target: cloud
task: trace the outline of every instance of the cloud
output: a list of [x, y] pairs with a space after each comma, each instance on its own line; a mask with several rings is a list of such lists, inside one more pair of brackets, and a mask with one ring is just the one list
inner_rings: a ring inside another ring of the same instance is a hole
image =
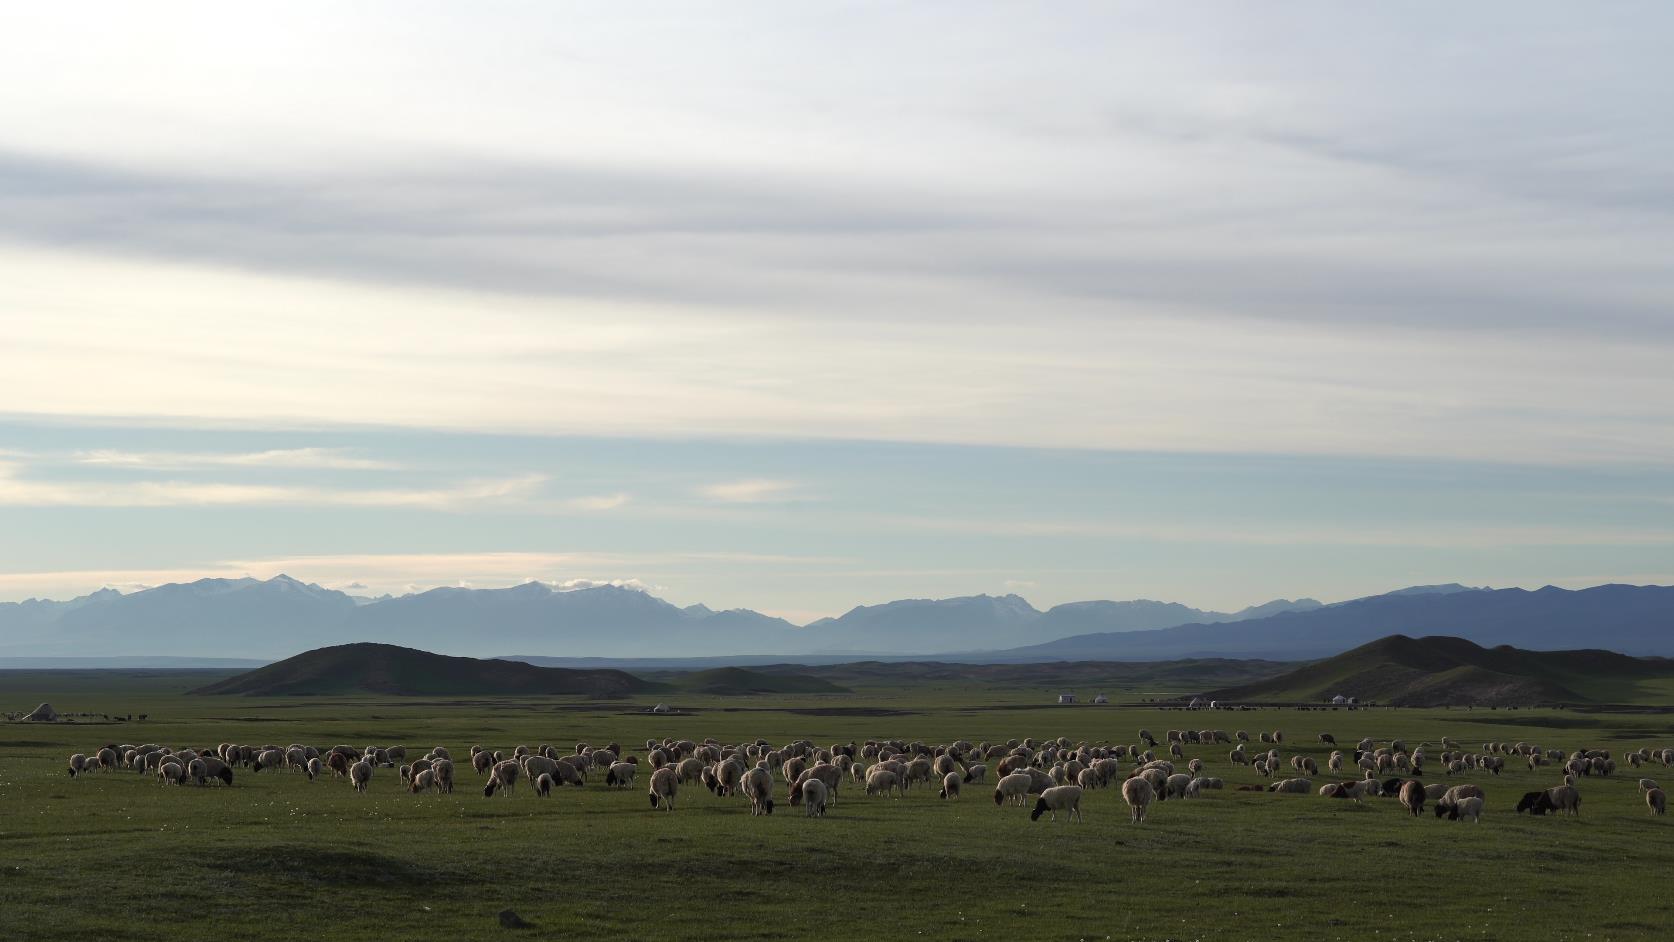
[[657, 588], [641, 580], [633, 578], [621, 579], [599, 579], [578, 578], [565, 580], [552, 584], [557, 591], [572, 591], [583, 589], [606, 587], [626, 588], [648, 594], [655, 592]]
[[183, 470], [220, 467], [350, 470], [393, 470], [401, 466], [391, 462], [355, 456], [343, 449], [306, 447], [290, 449], [274, 449], [255, 452], [219, 453], [140, 452], [104, 449], [79, 452], [72, 459], [79, 464], [114, 467], [161, 470]]
[[22, 477], [16, 464], [0, 462], [0, 506], [55, 507], [160, 507], [281, 505], [419, 509], [457, 511], [485, 504], [521, 501], [537, 495], [548, 479], [543, 475], [531, 474], [508, 478], [471, 481], [435, 488], [335, 488], [281, 484], [198, 481], [135, 481], [45, 480]]
[[564, 508], [580, 511], [606, 511], [621, 508], [630, 502], [631, 495], [624, 493], [619, 493], [588, 496], [566, 499], [560, 503]]
[[699, 494], [711, 500], [724, 503], [759, 503], [778, 502], [795, 499], [798, 488], [797, 484], [787, 481], [767, 479], [746, 479], [734, 481], [715, 483], [697, 488]]

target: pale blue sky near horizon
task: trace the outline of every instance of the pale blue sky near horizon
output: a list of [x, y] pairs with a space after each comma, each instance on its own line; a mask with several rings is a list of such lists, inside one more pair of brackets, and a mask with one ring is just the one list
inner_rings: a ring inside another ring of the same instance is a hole
[[0, 601], [224, 575], [279, 573], [370, 593], [462, 584], [623, 580], [683, 604], [758, 608], [799, 622], [894, 598], [1017, 592], [1039, 606], [1090, 598], [1156, 598], [1221, 610], [1304, 594], [1330, 601], [1431, 581], [1512, 586], [1674, 582], [1674, 129], [1666, 4], [1212, 4], [641, 4], [294, 4], [262, 10], [186, 2], [19, 7], [0, 40], [0, 526]]

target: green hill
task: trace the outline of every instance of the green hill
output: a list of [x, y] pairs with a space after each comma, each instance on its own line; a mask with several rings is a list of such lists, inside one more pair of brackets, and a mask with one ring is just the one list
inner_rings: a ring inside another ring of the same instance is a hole
[[1637, 658], [1602, 650], [1532, 651], [1506, 646], [1484, 648], [1462, 638], [1438, 636], [1420, 638], [1394, 634], [1271, 679], [1212, 692], [1208, 696], [1219, 700], [1324, 702], [1337, 695], [1397, 706], [1484, 705], [1530, 705], [1543, 703], [1634, 702], [1641, 682], [1674, 678], [1674, 661], [1660, 658]]
[[849, 689], [819, 678], [800, 674], [772, 673], [755, 671], [734, 667], [728, 667], [687, 673], [670, 675], [668, 679], [671, 684], [686, 692], [716, 695], [848, 693]]
[[270, 696], [368, 694], [416, 696], [571, 695], [611, 698], [665, 690], [664, 686], [615, 670], [577, 670], [538, 667], [519, 662], [446, 656], [387, 644], [357, 643], [314, 649], [190, 692], [196, 694]]

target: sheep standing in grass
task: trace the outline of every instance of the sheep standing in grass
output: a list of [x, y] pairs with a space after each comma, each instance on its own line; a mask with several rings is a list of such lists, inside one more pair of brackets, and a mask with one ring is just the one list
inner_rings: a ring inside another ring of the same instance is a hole
[[1638, 787], [1641, 793], [1660, 788], [1660, 785], [1654, 780], [1647, 778], [1641, 778], [1638, 782]]
[[434, 769], [425, 769], [412, 776], [409, 785], [409, 789], [412, 795], [431, 790], [435, 784]]
[[1135, 824], [1142, 824], [1150, 806], [1155, 798], [1155, 792], [1150, 782], [1143, 777], [1138, 776], [1125, 780], [1122, 788], [1122, 796], [1130, 808], [1131, 821]]
[[364, 794], [367, 790], [373, 771], [373, 766], [363, 758], [350, 767], [349, 774], [351, 782], [356, 792]]
[[637, 772], [637, 765], [629, 762], [618, 762], [611, 765], [607, 771], [605, 783], [607, 787], [617, 786], [626, 788], [632, 786]]
[[1051, 812], [1051, 820], [1055, 821], [1057, 811], [1066, 811], [1068, 819], [1078, 822], [1082, 820], [1079, 808], [1079, 803], [1083, 794], [1082, 787], [1071, 785], [1065, 785], [1046, 789], [1039, 796], [1030, 816], [1032, 820], [1038, 820], [1043, 814]]
[[534, 779], [533, 788], [536, 796], [540, 798], [547, 798], [556, 784], [552, 774], [543, 772]]
[[319, 758], [315, 757], [308, 760], [305, 767], [306, 774], [309, 781], [315, 781], [323, 770], [323, 764]]
[[825, 783], [818, 778], [804, 777], [801, 784], [800, 794], [801, 802], [805, 807], [806, 815], [812, 817], [823, 817], [826, 811], [827, 801], [827, 789]]
[[887, 797], [900, 797], [902, 792], [897, 774], [889, 769], [878, 768], [874, 766], [868, 773], [865, 780], [865, 791], [868, 796], [881, 794]]
[[172, 784], [177, 785], [181, 784], [185, 778], [185, 768], [180, 764], [172, 759], [159, 765], [157, 772], [160, 783], [166, 785]]
[[1008, 802], [1021, 806], [1024, 802], [1025, 798], [1030, 792], [1033, 782], [1033, 778], [1025, 772], [1015, 772], [1002, 777], [997, 783], [994, 795], [995, 805], [1002, 805]]
[[1651, 815], [1656, 816], [1663, 816], [1666, 812], [1666, 793], [1660, 788], [1653, 787], [1647, 790], [1645, 794], [1646, 803]]
[[751, 803], [751, 815], [772, 815], [774, 803], [771, 797], [772, 785], [772, 775], [766, 768], [758, 767], [746, 772], [739, 787]]
[[1414, 816], [1421, 816], [1426, 798], [1423, 784], [1416, 780], [1409, 780], [1401, 785], [1399, 793], [1399, 802]]
[[665, 767], [655, 771], [650, 778], [648, 792], [650, 804], [653, 809], [663, 807], [670, 811], [674, 811], [674, 803], [678, 788], [678, 776], [672, 768]]
[[[962, 776], [956, 772], [948, 772], [943, 779], [940, 795], [941, 799], [958, 799], [962, 780]], [[1090, 771], [1084, 770], [1082, 775], [1091, 775]]]
[[515, 785], [522, 772], [521, 764], [516, 759], [508, 759], [496, 763], [491, 770], [488, 783], [484, 787], [484, 797], [491, 797], [499, 791], [509, 796], [514, 793]]
[[84, 754], [78, 753], [70, 756], [68, 762], [68, 769], [69, 775], [73, 778], [87, 770], [88, 764], [88, 757]]

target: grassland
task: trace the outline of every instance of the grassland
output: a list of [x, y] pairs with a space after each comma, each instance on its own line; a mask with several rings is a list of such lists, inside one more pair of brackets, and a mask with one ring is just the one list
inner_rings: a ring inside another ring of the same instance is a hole
[[[1647, 816], [1631, 774], [1582, 781], [1582, 817], [1531, 819], [1510, 811], [1521, 792], [1556, 781], [1552, 770], [1469, 777], [1488, 789], [1490, 811], [1480, 826], [1406, 817], [1391, 801], [1356, 804], [1230, 790], [1257, 778], [1225, 762], [1225, 747], [1192, 749], [1230, 788], [1200, 801], [1163, 803], [1137, 828], [1113, 789], [1089, 795], [1084, 824], [1030, 822], [1025, 810], [994, 807], [988, 789], [973, 787], [956, 803], [921, 788], [899, 801], [862, 799], [845, 788], [828, 818], [809, 820], [786, 806], [770, 818], [749, 818], [743, 802], [685, 788], [674, 814], [651, 811], [641, 786], [624, 792], [593, 783], [542, 802], [522, 788], [512, 799], [483, 799], [467, 769], [454, 796], [404, 794], [393, 770], [379, 770], [367, 797], [338, 782], [241, 772], [234, 788], [165, 788], [134, 772], [67, 777], [64, 757], [108, 742], [401, 743], [414, 747], [621, 741], [625, 746], [665, 736], [843, 742], [876, 738], [1001, 740], [1029, 736], [1132, 742], [1137, 728], [1284, 729], [1286, 753], [1327, 754], [1314, 735], [1507, 741], [1617, 749], [1674, 744], [1674, 716], [1481, 710], [1261, 711], [1194, 715], [1139, 706], [1046, 707], [1049, 688], [856, 684], [853, 694], [681, 699], [691, 715], [668, 717], [631, 712], [648, 704], [556, 698], [475, 699], [183, 697], [216, 674], [0, 673], [0, 691], [9, 710], [49, 700], [61, 710], [148, 714], [145, 724], [0, 724], [0, 937], [12, 939], [475, 938], [752, 939], [876, 936], [934, 939], [1666, 939], [1674, 908], [1664, 885], [1674, 869], [1674, 829]], [[495, 914], [511, 907], [535, 928], [502, 930]], [[1181, 690], [1109, 689], [1119, 703]]]

